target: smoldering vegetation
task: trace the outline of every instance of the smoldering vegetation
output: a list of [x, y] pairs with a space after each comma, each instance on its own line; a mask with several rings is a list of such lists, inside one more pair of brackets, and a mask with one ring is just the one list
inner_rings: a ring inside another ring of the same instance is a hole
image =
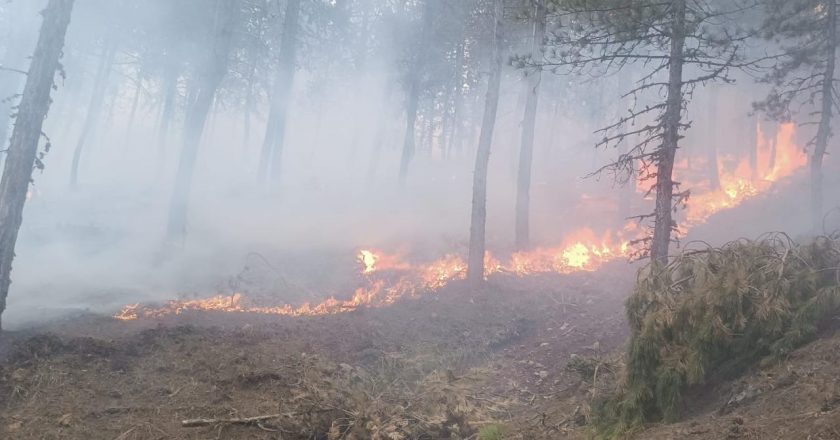
[[[305, 266], [347, 267], [359, 248], [371, 247], [437, 255], [466, 252], [474, 169], [492, 48], [492, 8], [489, 2], [383, 2], [371, 0], [234, 1], [186, 0], [171, 1], [77, 0], [63, 55], [61, 72], [44, 132], [51, 146], [34, 175], [17, 246], [7, 323], [20, 323], [71, 309], [111, 310], [125, 303], [170, 299], [180, 292], [213, 292], [242, 270], [252, 252], [278, 264], [294, 281], [308, 283]], [[621, 185], [608, 173], [589, 175], [618, 157], [624, 147], [593, 148], [603, 135], [596, 130], [660, 99], [659, 91], [626, 96], [649, 72], [639, 63], [617, 71], [574, 71], [547, 65], [541, 76], [530, 199], [531, 244], [556, 247], [587, 228], [595, 238], [626, 227], [626, 218], [651, 210], [650, 182]], [[774, 140], [780, 125], [762, 113], [751, 113], [753, 103], [767, 96], [768, 85], [754, 83], [755, 72], [732, 72], [735, 83], [696, 88], [684, 114], [693, 123], [680, 145], [685, 186], [712, 193], [711, 174], [739, 176], [741, 163]], [[523, 116], [535, 69], [510, 60], [532, 53], [533, 18], [528, 2], [505, 3], [502, 80], [488, 176], [487, 249], [503, 254], [514, 249], [515, 208]], [[38, 33], [39, 12], [47, 2], [16, 0], [0, 6], [3, 95], [13, 107]], [[806, 208], [807, 200], [778, 191], [780, 215], [763, 215], [747, 206], [735, 215], [750, 221], [698, 227], [697, 237], [717, 243], [764, 230], [806, 231], [809, 220], [780, 212]], [[806, 127], [790, 136], [788, 149], [802, 152], [812, 135]], [[195, 162], [184, 191], [182, 163], [191, 142], [195, 144]], [[791, 172], [778, 187], [803, 189], [808, 181]], [[562, 33], [562, 23], [549, 15], [546, 42]], [[286, 115], [279, 145], [268, 139], [279, 132], [272, 112]], [[757, 40], [749, 43], [756, 54], [773, 49], [773, 44]], [[407, 166], [402, 164], [407, 136], [415, 146]], [[181, 202], [187, 214], [173, 227], [173, 212]], [[406, 123], [413, 101], [417, 114], [409, 134]], [[190, 119], [207, 117], [197, 135]], [[294, 24], [287, 8], [299, 7]], [[552, 49], [543, 49], [547, 63]]]
[[836, 385], [840, 273], [840, 216], [835, 146], [838, 3], [818, 0], [12, 0], [0, 3], [0, 97], [3, 172], [0, 178], [0, 395], [0, 431], [13, 439], [272, 438], [350, 440], [625, 438], [835, 438], [840, 414], [840, 389]]

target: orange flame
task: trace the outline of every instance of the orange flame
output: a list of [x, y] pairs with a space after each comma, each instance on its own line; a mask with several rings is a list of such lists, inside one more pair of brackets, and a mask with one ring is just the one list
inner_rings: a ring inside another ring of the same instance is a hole
[[684, 233], [692, 227], [704, 223], [714, 214], [723, 210], [737, 207], [745, 201], [770, 190], [775, 182], [788, 177], [808, 163], [807, 155], [795, 143], [795, 125], [791, 123], [780, 124], [775, 143], [775, 151], [773, 151], [772, 139], [765, 139], [759, 127], [757, 127], [757, 158], [754, 170], [748, 158], [741, 159], [733, 170], [728, 170], [722, 163], [718, 164], [721, 188], [717, 190], [693, 193], [687, 205], [684, 219], [680, 225], [680, 230]]
[[[356, 289], [351, 298], [346, 300], [330, 298], [316, 305], [306, 304], [295, 307], [288, 305], [273, 307], [250, 306], [245, 303], [241, 294], [221, 295], [199, 300], [170, 301], [159, 307], [152, 307], [135, 304], [127, 305], [113, 317], [120, 320], [131, 320], [181, 314], [187, 311], [217, 311], [302, 316], [335, 314], [355, 310], [361, 307], [380, 307], [389, 305], [404, 297], [413, 297], [438, 291], [449, 283], [466, 278], [467, 264], [461, 256], [450, 254], [428, 263], [408, 263], [399, 255], [364, 249], [357, 255], [364, 285]], [[807, 164], [807, 156], [794, 142], [795, 128], [794, 124], [782, 124], [779, 129], [773, 150], [772, 140], [764, 139], [759, 129], [756, 168], [751, 167], [748, 159], [739, 160], [734, 169], [725, 167], [728, 158], [724, 157], [719, 162], [721, 189], [694, 192], [687, 204], [680, 231], [683, 235], [692, 227], [704, 222], [715, 213], [738, 206], [746, 200], [770, 190], [774, 182], [789, 176]], [[487, 253], [485, 260], [485, 276], [506, 273], [521, 277], [544, 273], [570, 273], [596, 270], [606, 263], [630, 256], [630, 242], [641, 237], [643, 232], [637, 223], [629, 222], [622, 229], [598, 234], [586, 227], [571, 234], [557, 247], [546, 247], [514, 253], [504, 262]], [[675, 168], [676, 175], [688, 171], [688, 161], [682, 161]], [[689, 186], [702, 188], [703, 182], [688, 182]]]

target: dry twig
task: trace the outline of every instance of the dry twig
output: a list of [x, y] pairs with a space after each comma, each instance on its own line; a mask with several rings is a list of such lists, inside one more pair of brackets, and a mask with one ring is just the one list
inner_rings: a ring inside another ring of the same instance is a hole
[[244, 418], [222, 419], [210, 419], [206, 418], [188, 419], [181, 422], [182, 427], [200, 427], [221, 424], [228, 424], [245, 425], [252, 424], [268, 420], [282, 417], [282, 414], [272, 414], [270, 415], [266, 415]]

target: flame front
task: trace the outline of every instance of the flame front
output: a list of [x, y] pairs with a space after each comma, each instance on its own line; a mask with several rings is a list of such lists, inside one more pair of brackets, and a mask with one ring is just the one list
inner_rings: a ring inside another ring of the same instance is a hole
[[376, 255], [372, 251], [366, 250], [361, 250], [358, 259], [364, 265], [363, 273], [368, 274], [374, 272], [376, 269], [376, 263], [378, 259]]
[[[755, 166], [751, 166], [749, 158], [741, 158], [733, 168], [729, 169], [725, 166], [726, 158], [719, 160], [718, 167], [720, 178], [720, 188], [716, 190], [698, 191], [696, 195], [692, 194], [688, 203], [684, 219], [680, 225], [680, 230], [683, 234], [693, 227], [706, 222], [715, 213], [738, 206], [747, 200], [770, 190], [775, 182], [792, 175], [808, 163], [807, 155], [795, 142], [795, 125], [792, 123], [780, 124], [776, 139], [765, 139], [759, 125], [756, 127], [757, 143]], [[688, 182], [689, 187], [700, 186], [703, 182]]]
[[[187, 311], [214, 311], [303, 316], [327, 315], [355, 310], [361, 307], [380, 307], [389, 305], [401, 298], [418, 296], [438, 291], [453, 281], [466, 278], [467, 264], [461, 256], [450, 254], [428, 263], [409, 263], [402, 255], [367, 249], [359, 250], [357, 259], [361, 266], [362, 284], [348, 300], [330, 298], [316, 305], [304, 304], [296, 307], [289, 305], [275, 307], [247, 306], [241, 294], [221, 295], [199, 300], [170, 301], [158, 308], [136, 304], [127, 305], [113, 317], [120, 320], [131, 320], [181, 314]], [[717, 164], [720, 176], [720, 188], [711, 189], [708, 182], [692, 182], [688, 179], [682, 180], [680, 173], [688, 169], [688, 160], [675, 165], [676, 178], [691, 188], [700, 188], [692, 193], [680, 224], [680, 234], [686, 234], [690, 228], [705, 222], [715, 213], [738, 206], [745, 201], [770, 190], [774, 182], [789, 176], [807, 164], [807, 155], [794, 143], [795, 129], [794, 124], [782, 124], [779, 129], [774, 148], [772, 139], [764, 139], [758, 129], [758, 145], [755, 167], [751, 166], [749, 158], [738, 160], [735, 166], [731, 166], [732, 158], [722, 157]], [[539, 248], [511, 254], [506, 261], [501, 261], [488, 252], [485, 259], [485, 276], [504, 273], [522, 277], [545, 273], [570, 273], [596, 270], [606, 263], [631, 256], [631, 242], [645, 235], [636, 222], [630, 222], [620, 229], [599, 234], [586, 227], [566, 236], [560, 246]], [[637, 190], [642, 193], [648, 192], [642, 185], [637, 185]]]

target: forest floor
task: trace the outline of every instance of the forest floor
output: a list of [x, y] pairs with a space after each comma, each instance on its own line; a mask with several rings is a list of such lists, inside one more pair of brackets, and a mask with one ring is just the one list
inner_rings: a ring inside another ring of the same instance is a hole
[[[0, 438], [19, 439], [442, 439], [495, 438], [526, 439], [587, 438], [590, 400], [614, 383], [621, 370], [620, 356], [627, 334], [622, 305], [633, 281], [633, 272], [622, 264], [593, 273], [524, 278], [494, 277], [484, 292], [473, 293], [457, 282], [430, 296], [402, 300], [391, 306], [320, 317], [288, 317], [239, 313], [197, 312], [126, 322], [99, 315], [79, 315], [20, 332], [5, 333], [0, 340]], [[739, 380], [706, 387], [689, 399], [686, 422], [654, 427], [638, 436], [647, 439], [782, 439], [840, 439], [840, 337], [827, 337], [797, 351], [785, 364], [760, 369]], [[505, 434], [494, 438], [497, 427]]]

